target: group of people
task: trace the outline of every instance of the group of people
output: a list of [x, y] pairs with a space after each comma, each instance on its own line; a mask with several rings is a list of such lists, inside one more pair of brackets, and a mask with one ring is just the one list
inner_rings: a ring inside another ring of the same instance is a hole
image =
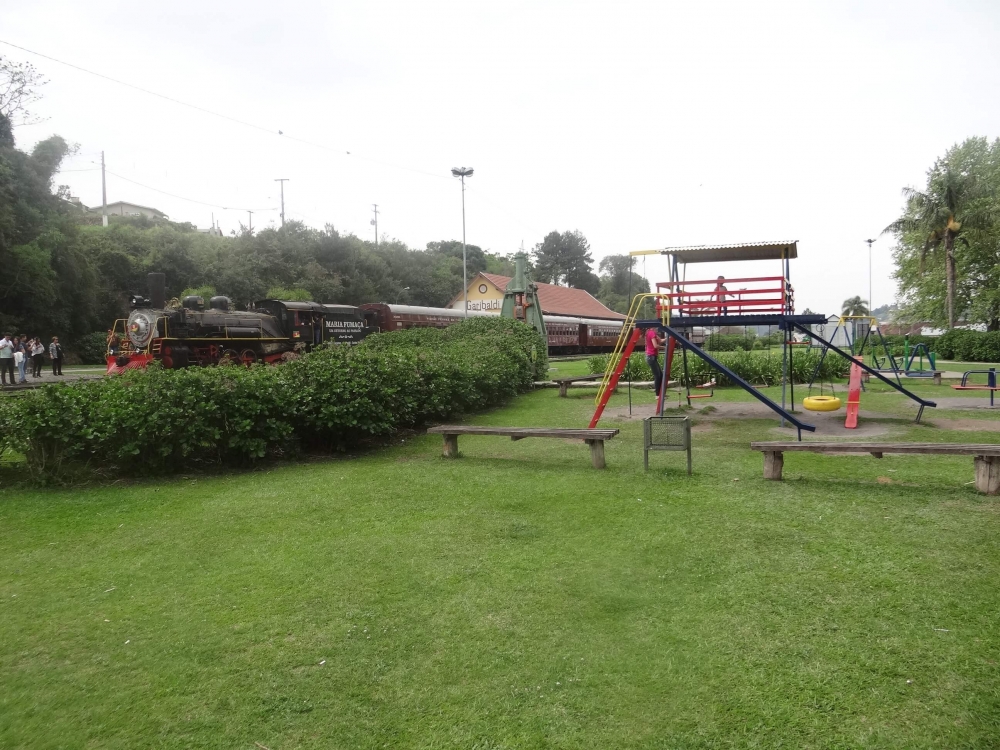
[[[4, 334], [0, 341], [0, 382], [3, 386], [10, 385], [28, 382], [26, 374], [28, 363], [31, 362], [32, 377], [39, 378], [41, 374], [46, 347], [37, 336], [33, 338], [22, 335], [13, 337], [9, 334]], [[48, 349], [54, 375], [62, 376], [63, 352], [58, 337], [53, 337]], [[18, 375], [15, 379], [15, 369]]]

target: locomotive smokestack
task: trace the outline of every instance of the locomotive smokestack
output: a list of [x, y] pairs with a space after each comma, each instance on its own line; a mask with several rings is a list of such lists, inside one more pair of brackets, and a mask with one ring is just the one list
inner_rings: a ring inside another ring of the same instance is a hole
[[150, 307], [153, 309], [164, 309], [166, 304], [165, 289], [165, 274], [161, 273], [149, 273], [147, 277], [150, 301]]

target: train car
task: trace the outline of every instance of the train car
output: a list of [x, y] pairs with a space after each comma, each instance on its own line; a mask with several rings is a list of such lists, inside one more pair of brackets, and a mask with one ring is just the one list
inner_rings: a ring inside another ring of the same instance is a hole
[[[622, 327], [621, 320], [612, 320], [549, 315], [544, 316], [550, 354], [591, 353], [613, 351]], [[370, 326], [375, 330], [384, 331], [401, 330], [412, 327], [446, 327], [463, 320], [463, 311], [450, 308], [436, 308], [378, 303], [361, 304], [361, 309], [370, 320]], [[469, 316], [490, 316], [490, 312], [470, 311]]]

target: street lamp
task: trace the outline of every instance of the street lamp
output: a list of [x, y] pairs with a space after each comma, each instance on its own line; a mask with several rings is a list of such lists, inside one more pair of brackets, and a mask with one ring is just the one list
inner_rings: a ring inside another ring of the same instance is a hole
[[877, 239], [868, 239], [864, 241], [868, 244], [869, 252], [869, 297], [868, 301], [869, 305], [869, 314], [873, 316], [873, 311], [874, 307], [872, 297], [872, 245]]
[[464, 199], [465, 187], [464, 182], [466, 177], [471, 177], [474, 171], [473, 168], [460, 167], [451, 169], [452, 175], [461, 179], [462, 187], [462, 213], [463, 235], [463, 298], [464, 316], [468, 317], [467, 280], [466, 234], [465, 221], [465, 212]]
[[396, 304], [400, 304], [399, 303], [400, 298], [405, 292], [410, 290], [410, 287], [404, 287], [404, 288], [400, 290], [397, 294]]

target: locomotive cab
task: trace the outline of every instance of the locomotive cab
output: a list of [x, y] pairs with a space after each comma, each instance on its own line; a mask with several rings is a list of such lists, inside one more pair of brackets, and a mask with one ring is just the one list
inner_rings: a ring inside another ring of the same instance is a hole
[[302, 343], [308, 349], [320, 344], [325, 340], [323, 328], [324, 317], [324, 307], [318, 303], [307, 301], [262, 300], [255, 304], [256, 310], [266, 312], [278, 320], [283, 332], [296, 344]]

